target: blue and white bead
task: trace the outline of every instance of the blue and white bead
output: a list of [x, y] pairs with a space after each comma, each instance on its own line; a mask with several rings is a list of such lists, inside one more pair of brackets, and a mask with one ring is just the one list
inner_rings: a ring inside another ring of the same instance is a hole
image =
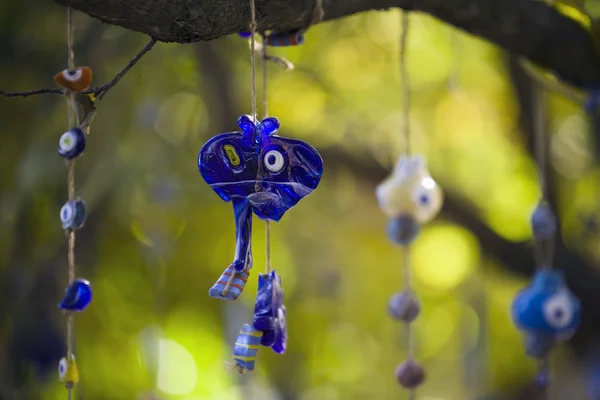
[[579, 301], [569, 290], [564, 281], [563, 274], [559, 271], [546, 268], [537, 271], [530, 286], [521, 291], [514, 300], [512, 307], [512, 313], [513, 319], [518, 328], [528, 334], [549, 336], [557, 340], [565, 340], [574, 334], [581, 321], [581, 305]]
[[85, 221], [86, 215], [85, 204], [81, 199], [77, 198], [77, 199], [67, 201], [62, 207], [60, 212], [60, 216], [62, 223], [63, 229], [70, 230], [75, 230], [80, 229], [83, 225]]
[[73, 159], [79, 156], [84, 152], [86, 144], [86, 135], [80, 128], [76, 127], [69, 130], [62, 135], [59, 140], [59, 148], [58, 153], [63, 157], [67, 159]]

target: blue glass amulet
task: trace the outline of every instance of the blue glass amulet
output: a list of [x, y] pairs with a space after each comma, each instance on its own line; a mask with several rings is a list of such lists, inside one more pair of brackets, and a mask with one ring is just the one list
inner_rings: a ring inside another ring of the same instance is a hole
[[79, 278], [72, 281], [65, 291], [65, 295], [57, 307], [67, 311], [79, 312], [84, 310], [90, 304], [92, 297], [92, 290], [89, 281]]
[[237, 337], [234, 347], [233, 354], [233, 358], [239, 368], [243, 370], [254, 370], [258, 350], [263, 334], [262, 332], [254, 328], [248, 324], [244, 324]]
[[273, 270], [269, 274], [259, 274], [258, 291], [255, 306], [253, 324], [254, 328], [263, 332], [264, 335], [261, 341], [261, 345], [271, 347], [276, 353], [281, 354], [285, 352], [287, 344], [287, 334], [286, 311], [283, 301], [283, 291], [279, 275]]
[[558, 340], [568, 339], [577, 329], [581, 320], [581, 306], [579, 300], [568, 290], [561, 271], [546, 269], [541, 269], [535, 274], [530, 286], [521, 291], [516, 297], [512, 306], [512, 314], [515, 324], [524, 332], [530, 334], [548, 335]]

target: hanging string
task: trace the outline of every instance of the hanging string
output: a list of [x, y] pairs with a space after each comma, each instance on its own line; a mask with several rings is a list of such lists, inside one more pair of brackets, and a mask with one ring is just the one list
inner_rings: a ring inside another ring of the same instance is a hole
[[[75, 280], [75, 230], [67, 230], [68, 240], [68, 281], [69, 285]], [[72, 12], [71, 8], [67, 8], [67, 40], [68, 62], [68, 68], [72, 71], [75, 67], [73, 44]], [[73, 356], [73, 344], [74, 340], [73, 323], [73, 316], [71, 312], [67, 312], [67, 360], [72, 360]], [[68, 175], [67, 179], [68, 187], [68, 196], [69, 200], [75, 200], [75, 186], [74, 159], [66, 160]], [[69, 129], [73, 128], [76, 111], [74, 93], [68, 93], [67, 97], [68, 101], [69, 121]], [[72, 396], [72, 385], [67, 385], [68, 395], [68, 399], [71, 400]]]
[[[534, 119], [533, 123], [535, 147], [534, 151], [537, 167], [538, 180], [541, 194], [540, 205], [546, 207], [550, 207], [549, 200], [549, 194], [547, 174], [547, 158], [548, 150], [545, 129], [546, 105], [546, 97], [542, 88], [536, 87], [533, 94], [534, 110]], [[536, 240], [534, 247], [535, 254], [538, 267], [551, 267], [554, 254], [554, 244], [555, 238], [553, 234], [551, 237], [545, 240]]]
[[251, 52], [250, 50], [251, 70], [252, 103], [252, 115], [255, 121], [257, 117], [256, 86], [256, 71], [255, 56], [256, 46], [255, 35], [257, 27], [256, 18], [255, 0], [250, 0], [251, 21], [250, 26], [250, 34], [251, 32], [250, 40]]
[[[268, 110], [267, 87], [267, 70], [269, 57], [267, 53], [266, 36], [263, 31], [261, 34], [263, 48], [261, 53], [262, 57], [262, 88], [263, 106], [262, 104], [263, 112], [263, 119], [268, 118]], [[268, 274], [271, 270], [271, 221], [266, 219], [265, 224], [266, 258], [266, 262], [265, 269]]]
[[404, 155], [409, 155], [411, 151], [410, 146], [410, 130], [409, 126], [410, 122], [409, 120], [410, 104], [410, 89], [408, 81], [408, 75], [406, 61], [406, 52], [409, 24], [409, 16], [407, 11], [401, 11], [401, 23], [400, 46], [400, 58], [401, 80], [402, 110], [402, 119], [401, 130], [403, 138], [403, 151]]

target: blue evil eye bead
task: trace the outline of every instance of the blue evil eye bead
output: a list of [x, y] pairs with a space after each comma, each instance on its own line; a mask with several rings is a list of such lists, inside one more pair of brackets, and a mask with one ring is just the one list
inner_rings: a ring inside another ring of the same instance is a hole
[[432, 179], [426, 165], [425, 158], [421, 156], [401, 156], [392, 174], [377, 187], [376, 194], [379, 205], [383, 212], [391, 219], [404, 215], [410, 215], [419, 223], [428, 222], [436, 216], [442, 206], [443, 198], [439, 185]]
[[406, 246], [412, 243], [419, 233], [419, 225], [414, 217], [409, 214], [404, 214], [389, 220], [387, 227], [387, 236], [395, 243], [402, 246]]
[[246, 39], [251, 37], [252, 35], [252, 33], [250, 32], [240, 32], [237, 34], [241, 37]]
[[407, 389], [415, 389], [423, 383], [425, 379], [425, 369], [415, 362], [409, 360], [398, 366], [395, 373], [397, 381], [401, 384], [400, 385]]
[[63, 157], [67, 159], [73, 159], [81, 155], [85, 149], [86, 143], [86, 138], [85, 134], [81, 129], [76, 127], [69, 130], [62, 135], [59, 140], [59, 148], [58, 153]]
[[65, 356], [59, 361], [58, 370], [59, 380], [63, 383], [68, 387], [72, 387], [79, 382], [79, 373], [77, 365], [75, 360], [75, 356], [73, 354], [69, 362]]
[[541, 240], [547, 240], [554, 236], [557, 228], [557, 219], [549, 205], [545, 204], [539, 204], [532, 214], [531, 219], [532, 230], [536, 239]]
[[575, 332], [581, 322], [581, 306], [579, 300], [570, 292], [565, 283], [562, 273], [558, 271], [545, 268], [537, 271], [530, 286], [521, 291], [516, 297], [512, 306], [512, 316], [517, 327], [526, 333], [533, 334], [548, 335], [558, 340], [566, 340]]
[[295, 32], [279, 33], [272, 33], [265, 38], [265, 44], [269, 46], [278, 47], [284, 47], [300, 45], [304, 43], [304, 34], [300, 31], [293, 31]]
[[61, 209], [60, 213], [60, 217], [62, 222], [63, 229], [70, 230], [75, 230], [80, 229], [83, 225], [85, 221], [86, 216], [86, 212], [84, 202], [78, 198], [74, 200], [70, 200], [65, 203]]
[[238, 335], [234, 346], [233, 355], [233, 359], [241, 371], [247, 370], [250, 371], [254, 370], [258, 350], [263, 334], [261, 331], [254, 328], [248, 324], [244, 324]]
[[92, 290], [89, 281], [79, 278], [77, 278], [71, 282], [65, 291], [65, 295], [59, 304], [58, 307], [64, 310], [75, 312], [83, 311], [90, 304], [92, 297]]
[[390, 299], [388, 305], [388, 311], [391, 317], [397, 320], [407, 323], [413, 322], [418, 316], [421, 308], [418, 300], [412, 291], [405, 291], [403, 292], [394, 294]]

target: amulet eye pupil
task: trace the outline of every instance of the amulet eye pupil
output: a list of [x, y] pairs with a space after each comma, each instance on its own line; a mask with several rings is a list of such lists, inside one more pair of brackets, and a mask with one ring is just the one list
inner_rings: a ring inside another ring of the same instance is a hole
[[276, 161], [276, 157], [274, 155], [270, 155], [268, 158], [268, 163], [272, 165], [273, 163], [274, 165]]

